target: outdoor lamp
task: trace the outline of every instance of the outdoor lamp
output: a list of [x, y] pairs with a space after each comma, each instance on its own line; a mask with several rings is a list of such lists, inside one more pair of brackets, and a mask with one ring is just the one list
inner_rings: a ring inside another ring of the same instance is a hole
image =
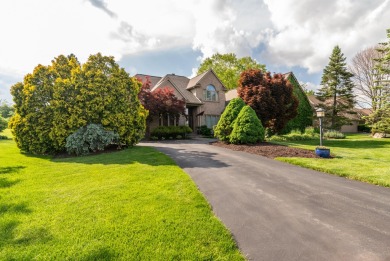
[[323, 138], [322, 129], [322, 119], [325, 115], [325, 110], [322, 108], [320, 108], [316, 110], [316, 114], [319, 119], [320, 127], [320, 146], [322, 146], [322, 136]]
[[317, 117], [321, 119], [321, 118], [325, 117], [325, 110], [322, 108], [320, 108], [316, 110], [316, 113]]

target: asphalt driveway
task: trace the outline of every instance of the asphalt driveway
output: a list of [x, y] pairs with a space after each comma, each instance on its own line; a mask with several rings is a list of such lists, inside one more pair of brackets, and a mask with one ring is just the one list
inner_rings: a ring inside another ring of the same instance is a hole
[[214, 212], [230, 230], [243, 254], [250, 260], [386, 260], [390, 260], [390, 189], [376, 186], [297, 167], [258, 156], [209, 145], [206, 140], [192, 140], [190, 141], [176, 141], [152, 143], [141, 143], [142, 146], [152, 146], [173, 158], [193, 179], [212, 207]]

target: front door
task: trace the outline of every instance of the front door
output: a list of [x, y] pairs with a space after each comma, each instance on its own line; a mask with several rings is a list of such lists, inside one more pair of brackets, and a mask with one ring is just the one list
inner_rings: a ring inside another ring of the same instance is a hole
[[194, 131], [195, 131], [194, 126], [195, 128], [194, 121], [194, 107], [189, 107], [188, 110], [188, 123], [190, 128]]

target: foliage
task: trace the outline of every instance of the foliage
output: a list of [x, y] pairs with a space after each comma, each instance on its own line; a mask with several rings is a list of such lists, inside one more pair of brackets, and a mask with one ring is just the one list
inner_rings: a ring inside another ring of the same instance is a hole
[[5, 140], [9, 139], [8, 136], [4, 135], [0, 135], [0, 140]]
[[[333, 174], [351, 179], [363, 181], [382, 186], [390, 187], [390, 170], [388, 162], [390, 162], [390, 154], [388, 153], [390, 149], [390, 139], [375, 139], [366, 134], [348, 134], [345, 139], [331, 139], [326, 142], [327, 147], [331, 149], [332, 153], [335, 157], [331, 160], [324, 161], [323, 159], [309, 158], [276, 158], [279, 160], [304, 167], [324, 172]], [[314, 150], [318, 144], [318, 140], [309, 140], [305, 141], [294, 141], [284, 142], [281, 144], [305, 149]]]
[[205, 59], [200, 65], [197, 73], [198, 75], [212, 69], [227, 89], [232, 89], [237, 88], [238, 81], [241, 73], [246, 70], [251, 69], [258, 69], [263, 71], [267, 70], [266, 69], [265, 65], [260, 64], [255, 60], [250, 57], [237, 58], [234, 53], [222, 54], [217, 53], [210, 57]]
[[380, 58], [375, 59], [375, 67], [377, 74], [377, 84], [376, 88], [377, 88], [380, 95], [378, 95], [378, 101], [376, 105], [377, 110], [373, 111], [373, 112], [368, 118], [367, 116], [366, 122], [371, 125], [372, 129], [372, 134], [377, 132], [389, 134], [390, 132], [390, 29], [387, 29], [387, 35], [388, 41], [380, 44], [380, 47], [376, 50], [381, 54]]
[[212, 131], [213, 131], [212, 129], [207, 127], [207, 125], [203, 125], [199, 127], [199, 134], [203, 135], [201, 136], [212, 137]]
[[7, 128], [8, 126], [8, 121], [2, 117], [0, 115], [0, 132], [1, 132]]
[[358, 52], [353, 58], [349, 67], [349, 70], [353, 73], [354, 91], [356, 95], [356, 99], [358, 104], [362, 107], [368, 107], [375, 111], [382, 107], [382, 101], [383, 103], [382, 95], [383, 89], [380, 85], [381, 78], [384, 76], [379, 73], [376, 60], [383, 58], [383, 53], [379, 51], [380, 46], [375, 47], [371, 47], [367, 48], [362, 51]]
[[345, 137], [345, 135], [343, 133], [336, 130], [327, 130], [329, 131], [325, 131], [323, 135], [325, 137], [323, 138], [332, 139], [344, 139]]
[[381, 133], [390, 134], [390, 103], [386, 104], [383, 108], [379, 109], [378, 109], [366, 118], [366, 122], [370, 125], [371, 129], [371, 131], [373, 134], [377, 133]]
[[284, 135], [276, 135], [272, 136], [267, 139], [269, 141], [278, 141], [276, 142], [285, 141], [293, 141], [312, 140], [318, 140], [320, 136], [319, 135], [319, 131], [312, 127], [307, 127], [303, 133], [300, 129], [293, 130], [289, 133]]
[[91, 152], [102, 151], [108, 146], [113, 144], [117, 144], [119, 140], [119, 135], [111, 131], [106, 131], [101, 124], [90, 124], [80, 128], [74, 133], [69, 136], [66, 140], [66, 144], [65, 146], [68, 154], [79, 155], [86, 155]]
[[281, 132], [288, 122], [297, 115], [298, 100], [293, 93], [293, 87], [285, 78], [282, 74], [277, 74], [271, 75], [270, 72], [264, 73], [259, 70], [252, 69], [246, 71], [241, 74], [239, 82], [238, 94], [244, 101], [248, 105], [254, 110], [261, 121], [264, 127], [269, 128], [272, 133], [277, 133]]
[[354, 100], [353, 89], [354, 85], [351, 79], [353, 75], [347, 69], [344, 55], [338, 45], [333, 50], [332, 54], [329, 58], [329, 64], [324, 68], [321, 84], [322, 86], [316, 96], [324, 103], [320, 106], [325, 110], [324, 124], [329, 126], [332, 129], [340, 129], [342, 125], [347, 124], [351, 121], [342, 114], [346, 113], [350, 113], [354, 105]]
[[141, 103], [149, 112], [148, 116], [146, 120], [147, 124], [146, 136], [148, 137], [150, 132], [149, 127], [152, 121], [161, 117], [162, 118], [169, 116], [175, 118], [173, 119], [178, 119], [180, 115], [185, 115], [185, 101], [182, 99], [180, 99], [175, 95], [173, 90], [168, 87], [160, 88], [152, 92], [149, 78], [147, 77], [145, 82], [142, 82], [142, 86], [138, 96]]
[[371, 127], [366, 124], [359, 124], [358, 127], [358, 132], [362, 132], [369, 133], [371, 132]]
[[[138, 146], [112, 153], [106, 153], [84, 157], [53, 158], [48, 156], [28, 157], [17, 149], [13, 140], [0, 140], [0, 260], [179, 260], [244, 260], [229, 231], [213, 213], [209, 205], [188, 174], [178, 167], [172, 159], [150, 147]], [[11, 131], [5, 130], [6, 135]]]
[[8, 102], [4, 100], [0, 100], [0, 117], [7, 118], [11, 117], [14, 113], [14, 109], [13, 106], [8, 103]]
[[289, 74], [288, 80], [293, 87], [293, 91], [294, 95], [298, 100], [297, 115], [292, 119], [288, 122], [281, 132], [282, 133], [289, 133], [291, 130], [298, 129], [302, 132], [304, 132], [306, 127], [312, 125], [313, 115], [313, 110], [308, 99], [306, 93], [302, 89], [293, 74]]
[[186, 126], [161, 126], [157, 127], [151, 131], [151, 135], [156, 137], [160, 140], [164, 138], [165, 139], [177, 139], [180, 135], [180, 137], [185, 138], [187, 134], [188, 134], [192, 133], [192, 129], [190, 127]]
[[234, 144], [244, 144], [260, 142], [264, 141], [265, 131], [263, 127], [254, 110], [249, 106], [247, 105], [242, 108], [235, 121], [234, 120], [234, 125], [232, 133], [230, 135], [230, 142]]
[[226, 107], [219, 120], [216, 126], [214, 134], [218, 139], [225, 142], [229, 142], [230, 138], [230, 135], [233, 129], [234, 120], [236, 119], [241, 110], [245, 105], [244, 101], [240, 98], [236, 98], [232, 99]]
[[147, 113], [141, 105], [138, 99], [140, 84], [115, 62], [113, 57], [103, 56], [99, 53], [90, 56], [87, 62], [81, 66], [74, 55], [65, 56], [61, 55], [55, 58], [49, 66], [38, 65], [31, 74], [26, 75], [23, 82], [15, 84], [11, 89], [15, 105], [16, 112], [10, 121], [10, 126], [19, 148], [25, 151], [38, 154], [48, 154], [64, 151], [66, 138], [78, 129], [91, 123], [102, 124], [105, 129], [118, 133], [120, 137], [120, 143], [126, 146], [132, 146], [142, 138], [144, 132]]

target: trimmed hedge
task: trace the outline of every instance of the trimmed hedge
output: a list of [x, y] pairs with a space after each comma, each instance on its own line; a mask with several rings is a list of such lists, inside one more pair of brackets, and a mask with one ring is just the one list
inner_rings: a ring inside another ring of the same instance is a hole
[[166, 139], [176, 139], [180, 136], [185, 139], [186, 135], [192, 133], [192, 129], [190, 127], [186, 126], [160, 126], [158, 127], [157, 127], [151, 131], [151, 136], [157, 137], [159, 140]]

